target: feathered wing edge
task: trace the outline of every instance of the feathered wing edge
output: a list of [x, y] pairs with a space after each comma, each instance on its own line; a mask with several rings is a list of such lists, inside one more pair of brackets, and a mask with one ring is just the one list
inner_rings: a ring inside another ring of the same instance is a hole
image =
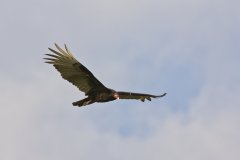
[[127, 92], [123, 92], [119, 91], [121, 92], [117, 92], [119, 96], [120, 99], [131, 99], [142, 100], [140, 101], [144, 102], [146, 98], [147, 100], [151, 101], [151, 98], [158, 98], [163, 97], [168, 93], [165, 93], [161, 95], [155, 95], [147, 94], [137, 93]]
[[71, 58], [73, 60], [77, 61], [74, 57], [73, 55], [67, 47], [65, 43], [64, 46], [66, 50], [67, 51], [65, 51], [59, 47], [55, 42], [54, 44], [56, 47], [61, 53], [58, 52], [50, 48], [47, 48], [51, 51], [57, 55], [49, 54], [44, 54], [49, 56], [54, 58], [44, 58], [44, 59], [49, 60], [45, 62], [51, 64], [61, 65], [61, 63], [56, 63], [56, 59], [63, 59], [67, 60], [67, 58]]
[[55, 43], [55, 45], [58, 50], [59, 51], [56, 51], [50, 48], [48, 48], [48, 49], [55, 54], [44, 54], [51, 57], [49, 58], [44, 58], [46, 61], [47, 59], [46, 63], [53, 64], [54, 67], [60, 72], [62, 77], [70, 82], [74, 85], [76, 86], [87, 95], [92, 89], [99, 89], [99, 88], [103, 89], [107, 88], [88, 70], [88, 69], [75, 59], [73, 55], [67, 47], [65, 43], [65, 51], [62, 49]]

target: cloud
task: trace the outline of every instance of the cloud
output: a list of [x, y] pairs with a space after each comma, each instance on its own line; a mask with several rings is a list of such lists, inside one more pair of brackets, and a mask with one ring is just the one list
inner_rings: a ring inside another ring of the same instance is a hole
[[[126, 159], [185, 159], [201, 159], [237, 160], [240, 156], [238, 149], [240, 145], [239, 109], [240, 103], [238, 96], [240, 91], [239, 60], [238, 15], [239, 11], [236, 7], [239, 2], [229, 1], [169, 1], [165, 2], [157, 1], [71, 1], [67, 2], [43, 1], [35, 3], [26, 0], [20, 3], [5, 2], [5, 6], [9, 6], [13, 8], [5, 7], [0, 10], [3, 22], [1, 26], [1, 51], [0, 104], [1, 108], [0, 117], [1, 134], [0, 139], [0, 159], [14, 160], [19, 159]], [[169, 92], [165, 98], [144, 103], [133, 101], [121, 101], [102, 104], [94, 104], [88, 107], [78, 108], [71, 106], [71, 103], [84, 97], [74, 86], [63, 80], [53, 67], [43, 63], [43, 54], [48, 53], [47, 48], [54, 42], [67, 43], [77, 58], [84, 64], [105, 84], [110, 87], [123, 90], [143, 91], [157, 93], [164, 91]]]
[[[105, 159], [157, 159], [161, 158], [168, 159], [217, 159], [224, 160], [230, 158], [234, 160], [239, 158], [238, 148], [240, 147], [239, 138], [240, 129], [238, 124], [239, 120], [239, 101], [237, 95], [239, 95], [239, 88], [232, 92], [231, 81], [232, 77], [235, 77], [236, 72], [231, 72], [223, 81], [218, 81], [219, 77], [223, 77], [214, 66], [217, 64], [209, 64], [207, 68], [209, 72], [206, 77], [206, 81], [199, 95], [192, 99], [187, 112], [173, 112], [165, 106], [155, 106], [158, 107], [164, 107], [159, 115], [159, 109], [157, 114], [150, 112], [154, 108], [146, 109], [145, 105], [141, 106], [127, 106], [133, 108], [130, 110], [124, 107], [125, 112], [118, 116], [121, 106], [114, 103], [107, 106], [103, 105], [97, 106], [97, 105], [80, 109], [71, 107], [67, 99], [72, 99], [72, 90], [66, 90], [65, 86], [61, 87], [63, 83], [50, 77], [45, 73], [38, 72], [30, 83], [15, 84], [10, 80], [3, 81], [1, 87], [4, 91], [1, 95], [4, 101], [1, 101], [1, 107], [2, 119], [1, 123], [2, 129], [1, 144], [2, 158], [9, 159], [67, 159], [65, 158], [77, 159], [81, 158], [94, 159], [101, 157]], [[119, 126], [113, 125], [121, 125], [120, 120], [129, 123], [134, 122], [133, 131], [130, 135], [124, 136], [119, 131]], [[138, 127], [145, 126], [148, 131], [144, 136], [139, 133], [143, 131]], [[147, 122], [141, 121], [138, 124], [139, 117]], [[15, 88], [15, 92], [7, 89], [9, 88]], [[232, 70], [230, 64], [227, 70]], [[57, 97], [66, 97], [68, 98], [60, 99]], [[8, 102], [12, 99], [14, 99], [11, 104]], [[219, 58], [219, 62], [225, 61]], [[113, 117], [108, 115], [113, 113]], [[44, 81], [48, 78], [48, 82]], [[236, 87], [240, 87], [238, 83]], [[111, 107], [114, 104], [115, 108]], [[99, 125], [104, 128], [96, 126]]]

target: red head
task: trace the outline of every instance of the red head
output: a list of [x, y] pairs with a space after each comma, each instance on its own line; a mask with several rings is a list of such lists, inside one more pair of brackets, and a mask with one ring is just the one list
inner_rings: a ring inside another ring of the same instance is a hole
[[116, 91], [113, 95], [114, 98], [116, 99], [120, 99], [119, 96], [119, 95]]

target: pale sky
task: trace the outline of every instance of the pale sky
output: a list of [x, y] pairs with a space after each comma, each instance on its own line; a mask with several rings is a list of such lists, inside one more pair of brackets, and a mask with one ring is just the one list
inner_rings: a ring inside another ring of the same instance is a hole
[[[0, 0], [0, 39], [1, 45], [0, 82], [0, 160], [7, 160], [86, 160], [94, 160], [98, 159], [111, 160], [161, 160], [240, 160], [240, 154], [240, 76], [239, 72], [240, 64], [240, 1], [234, 0], [172, 0], [168, 1], [152, 0], [107, 0], [99, 1], [75, 0], [63, 1], [49, 0], [33, 1]], [[148, 102], [122, 100], [102, 104], [98, 103], [85, 107], [80, 108], [72, 106], [72, 102], [83, 99], [84, 95], [77, 88], [61, 78], [60, 74], [51, 65], [43, 63], [44, 54], [49, 53], [48, 47], [54, 48], [55, 42], [62, 46], [65, 42], [79, 61], [83, 64], [105, 85], [116, 90], [157, 94], [168, 93], [166, 97]]]

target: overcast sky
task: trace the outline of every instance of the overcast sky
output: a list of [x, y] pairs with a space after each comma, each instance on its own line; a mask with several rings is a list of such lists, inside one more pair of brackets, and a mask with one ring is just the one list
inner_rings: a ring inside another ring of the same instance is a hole
[[[167, 1], [157, 0], [71, 0], [67, 1], [47, 0], [0, 0], [0, 42], [1, 46], [0, 81], [0, 159], [5, 160], [94, 160], [98, 159], [111, 160], [161, 160], [240, 160], [240, 71], [240, 0], [171, 0]], [[61, 78], [60, 74], [50, 65], [43, 62], [44, 54], [49, 53], [48, 47], [54, 48], [54, 41], [61, 46], [66, 43], [77, 59], [89, 69], [105, 85], [116, 90], [139, 92], [157, 94], [168, 93], [166, 97], [148, 102], [122, 100], [101, 104], [96, 103], [86, 107], [78, 108], [72, 106], [72, 102], [82, 99], [84, 95], [75, 87]]]

